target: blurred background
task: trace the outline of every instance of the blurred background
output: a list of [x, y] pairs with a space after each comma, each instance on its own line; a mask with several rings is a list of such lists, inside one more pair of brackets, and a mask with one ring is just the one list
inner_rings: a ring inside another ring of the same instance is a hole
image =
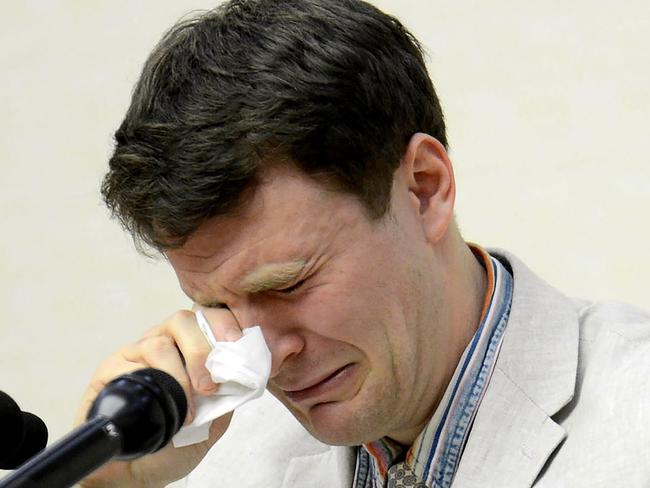
[[[650, 310], [646, 280], [650, 273], [650, 137], [650, 4], [647, 0], [495, 1], [375, 0], [375, 5], [399, 17], [426, 46], [430, 71], [445, 110], [458, 190], [457, 217], [465, 237], [482, 245], [504, 247], [518, 254], [532, 269], [570, 296], [622, 300]], [[79, 399], [96, 366], [106, 356], [176, 310], [190, 305], [180, 290], [168, 264], [138, 256], [129, 237], [109, 217], [99, 198], [99, 187], [112, 146], [112, 137], [129, 103], [130, 93], [146, 56], [158, 39], [177, 19], [193, 10], [215, 7], [215, 1], [140, 0], [4, 0], [0, 47], [0, 389], [14, 397], [22, 407], [42, 417], [49, 426], [51, 442], [70, 430]]]

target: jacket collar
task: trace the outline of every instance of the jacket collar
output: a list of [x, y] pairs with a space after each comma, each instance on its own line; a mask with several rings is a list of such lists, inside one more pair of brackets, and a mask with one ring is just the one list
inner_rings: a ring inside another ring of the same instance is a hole
[[454, 481], [454, 488], [468, 488], [490, 486], [502, 486], [506, 479], [508, 487], [531, 487], [549, 457], [566, 436], [566, 431], [550, 418], [571, 400], [575, 390], [578, 350], [578, 317], [572, 302], [535, 275], [513, 255], [499, 250], [490, 250], [490, 254], [497, 258], [512, 272], [514, 279], [513, 303], [501, 350], [494, 373], [479, 410]]

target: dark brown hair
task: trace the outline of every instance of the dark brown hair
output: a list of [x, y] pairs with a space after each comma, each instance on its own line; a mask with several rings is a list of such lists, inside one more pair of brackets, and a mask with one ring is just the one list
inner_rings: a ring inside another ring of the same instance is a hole
[[126, 116], [115, 136], [116, 146], [101, 191], [110, 210], [132, 234], [136, 242], [162, 249], [181, 245], [206, 219], [238, 210], [247, 191], [253, 189], [264, 166], [285, 161], [340, 191], [356, 195], [364, 204], [371, 218], [378, 218], [387, 212], [393, 175], [410, 137], [416, 132], [427, 132], [446, 146], [445, 126], [439, 102], [426, 69], [420, 45], [398, 20], [359, 0], [234, 0], [173, 27], [152, 52], [137, 84]]

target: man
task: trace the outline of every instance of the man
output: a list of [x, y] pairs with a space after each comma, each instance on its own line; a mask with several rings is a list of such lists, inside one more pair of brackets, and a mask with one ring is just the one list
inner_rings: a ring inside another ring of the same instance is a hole
[[[191, 472], [210, 449], [205, 461], [188, 478], [190, 486], [465, 487], [647, 486], [650, 480], [647, 383], [650, 318], [627, 307], [573, 302], [533, 275], [517, 258], [503, 251], [487, 251], [464, 242], [454, 220], [455, 179], [447, 153], [444, 120], [417, 42], [397, 20], [358, 0], [239, 0], [181, 24], [168, 33], [149, 57], [120, 130], [102, 191], [108, 205], [141, 246], [152, 246], [164, 254], [176, 271], [182, 289], [206, 315], [218, 340], [238, 340], [245, 328], [259, 324], [273, 356], [268, 389], [283, 407], [268, 397], [244, 407], [229, 429], [230, 415], [213, 422], [207, 442], [179, 449], [171, 448], [130, 463], [112, 463], [85, 480], [85, 486], [162, 486]], [[98, 391], [115, 376], [147, 365], [166, 370], [178, 379], [191, 402], [193, 393], [208, 395], [217, 390], [203, 364], [210, 350], [190, 311], [180, 311], [101, 364], [79, 410], [81, 420]]]

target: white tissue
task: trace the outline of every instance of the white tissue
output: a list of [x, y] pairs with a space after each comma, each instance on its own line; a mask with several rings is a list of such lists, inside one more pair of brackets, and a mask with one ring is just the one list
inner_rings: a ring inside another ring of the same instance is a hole
[[259, 326], [243, 329], [243, 336], [235, 342], [215, 342], [205, 364], [214, 382], [219, 384], [218, 392], [209, 396], [194, 395], [195, 409], [195, 417], [191, 424], [183, 427], [173, 438], [173, 445], [178, 448], [207, 440], [209, 436], [209, 428], [213, 420], [262, 395], [267, 384], [271, 368], [271, 355]]

